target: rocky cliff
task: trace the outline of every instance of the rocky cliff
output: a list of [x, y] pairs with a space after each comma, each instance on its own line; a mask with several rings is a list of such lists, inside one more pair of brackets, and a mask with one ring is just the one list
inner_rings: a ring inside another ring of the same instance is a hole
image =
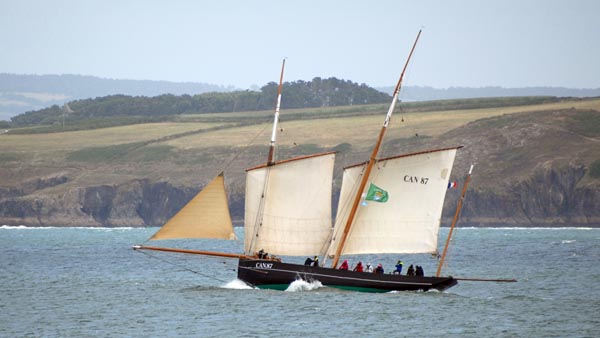
[[[518, 182], [502, 190], [486, 188], [472, 187], [468, 192], [461, 215], [460, 224], [464, 226], [592, 226], [600, 226], [600, 190], [598, 185], [584, 185], [584, 179], [586, 175], [586, 168], [581, 165], [574, 165], [563, 168], [550, 167], [541, 169], [525, 180]], [[444, 224], [450, 224], [453, 217], [459, 191], [447, 200], [444, 216]]]
[[[197, 192], [187, 188], [177, 188], [166, 182], [151, 182], [147, 179], [135, 179], [119, 185], [108, 185], [81, 187], [66, 189], [46, 190], [51, 182], [56, 183], [50, 187], [69, 181], [65, 176], [40, 179], [40, 182], [48, 183], [36, 185], [41, 189], [27, 190], [25, 188], [0, 190], [0, 217], [2, 224], [13, 225], [42, 226], [84, 226], [89, 227], [158, 226], [163, 224], [183, 206]], [[32, 183], [28, 181], [24, 186], [31, 187]]]
[[[458, 155], [452, 179], [458, 181], [460, 186], [469, 165], [475, 162], [475, 169], [459, 224], [465, 226], [600, 226], [600, 176], [591, 172], [591, 164], [600, 160], [600, 112], [590, 111], [565, 110], [501, 116], [473, 122], [435, 138], [423, 138], [412, 140], [396, 140], [386, 145], [388, 149], [406, 152], [422, 147], [433, 148], [442, 146], [465, 145]], [[159, 179], [140, 177], [120, 180], [110, 184], [87, 184], [75, 172], [62, 170], [29, 179], [7, 187], [0, 187], [0, 225], [53, 226], [94, 226], [98, 227], [143, 226], [160, 226], [193, 197], [200, 187], [192, 188], [168, 177]], [[243, 218], [243, 179], [230, 179], [227, 188], [234, 220]], [[448, 191], [442, 225], [450, 225], [461, 188]], [[339, 157], [342, 161], [353, 161], [341, 153]]]
[[[194, 196], [197, 190], [174, 186], [167, 182], [153, 182], [146, 179], [135, 180], [115, 186], [107, 185], [77, 188], [57, 195], [36, 190], [26, 195], [16, 196], [14, 191], [3, 191], [3, 197], [0, 203], [0, 222], [7, 225], [116, 227], [127, 226], [159, 226], [163, 224]], [[518, 183], [505, 190], [493, 190], [472, 185], [468, 191], [459, 222], [461, 226], [600, 226], [600, 189], [596, 186], [580, 185], [587, 171], [581, 165], [562, 169], [552, 168], [541, 170], [527, 180]], [[460, 192], [460, 188], [449, 193], [444, 210], [443, 225], [451, 224]], [[232, 201], [232, 213], [235, 219], [243, 218], [243, 196], [239, 194], [230, 194]]]

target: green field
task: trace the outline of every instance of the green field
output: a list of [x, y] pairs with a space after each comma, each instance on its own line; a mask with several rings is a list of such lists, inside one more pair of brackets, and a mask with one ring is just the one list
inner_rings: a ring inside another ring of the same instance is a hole
[[[258, 112], [208, 114], [175, 116], [171, 122], [149, 123], [85, 130], [36, 134], [18, 134], [8, 133], [0, 135], [0, 163], [4, 169], [10, 171], [10, 175], [2, 175], [0, 182], [3, 186], [9, 186], [24, 179], [54, 172], [61, 169], [83, 171], [90, 182], [109, 182], [116, 177], [142, 177], [167, 178], [179, 181], [193, 181], [196, 172], [203, 170], [211, 172], [216, 171], [244, 149], [248, 150], [238, 163], [231, 164], [242, 167], [262, 162], [266, 156], [263, 152], [270, 139], [273, 111]], [[343, 143], [349, 143], [355, 151], [363, 152], [371, 148], [380, 129], [387, 109], [387, 105], [374, 105], [291, 110], [281, 112], [280, 127], [284, 130], [278, 133], [278, 143], [285, 155], [332, 148]], [[500, 115], [575, 108], [600, 110], [600, 98], [590, 99], [567, 99], [546, 103], [536, 103], [515, 99], [516, 103], [528, 103], [523, 105], [509, 105], [510, 99], [489, 101], [489, 105], [503, 105], [487, 108], [480, 106], [486, 103], [458, 100], [459, 105], [445, 100], [443, 105], [435, 101], [428, 106], [423, 103], [398, 104], [385, 140], [410, 140], [418, 135], [421, 139], [435, 137], [474, 121]], [[426, 110], [438, 106], [449, 108], [444, 110]], [[461, 109], [460, 106], [479, 106], [473, 109]]]

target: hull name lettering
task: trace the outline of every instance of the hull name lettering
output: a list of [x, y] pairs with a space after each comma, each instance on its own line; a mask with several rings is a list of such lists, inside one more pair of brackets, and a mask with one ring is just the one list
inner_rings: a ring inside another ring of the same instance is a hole
[[260, 263], [256, 263], [256, 268], [263, 269], [271, 269], [273, 265], [274, 264], [270, 263], [258, 262]]

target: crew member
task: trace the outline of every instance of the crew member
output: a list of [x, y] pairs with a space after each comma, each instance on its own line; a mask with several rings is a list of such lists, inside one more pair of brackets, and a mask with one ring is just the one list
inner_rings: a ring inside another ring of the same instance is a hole
[[396, 274], [401, 274], [402, 269], [403, 265], [403, 262], [400, 260], [398, 260], [396, 266], [395, 264], [396, 270], [395, 269], [393, 273]]

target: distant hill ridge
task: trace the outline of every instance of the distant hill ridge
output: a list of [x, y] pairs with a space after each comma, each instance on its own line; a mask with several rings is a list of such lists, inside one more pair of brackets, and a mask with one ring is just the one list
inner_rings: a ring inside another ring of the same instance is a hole
[[[200, 114], [207, 113], [259, 111], [270, 110], [274, 108], [274, 101], [277, 96], [278, 84], [273, 81], [261, 87], [259, 91], [240, 90], [231, 92], [215, 92], [192, 95], [179, 95], [165, 94], [151, 97], [141, 96], [113, 95], [101, 97], [71, 101], [64, 108], [57, 105], [35, 111], [31, 111], [12, 117], [11, 127], [18, 127], [60, 124], [66, 114], [70, 123], [77, 122], [119, 117], [132, 117], [155, 118], [184, 114]], [[309, 81], [284, 82], [285, 99], [281, 105], [282, 109], [295, 108], [310, 108], [344, 106], [351, 106], [355, 104], [368, 104], [390, 102], [391, 96], [371, 88], [364, 84], [359, 85], [350, 81], [334, 78], [322, 79], [317, 77]]]
[[234, 86], [224, 86], [212, 84], [192, 82], [178, 82], [145, 80], [111, 79], [92, 76], [67, 74], [61, 75], [23, 75], [0, 73], [0, 92], [23, 92], [58, 93], [75, 98], [87, 98], [117, 94], [122, 94], [136, 96], [153, 96], [170, 93], [175, 95], [190, 94], [196, 94], [214, 91], [221, 92], [234, 90]]
[[[29, 111], [38, 110], [76, 100], [114, 95], [143, 96], [151, 97], [165, 94], [182, 95], [192, 95], [210, 92], [230, 92], [238, 89], [230, 85], [225, 86], [212, 84], [192, 82], [178, 82], [143, 80], [130, 80], [110, 79], [84, 75], [31, 75], [0, 73], [0, 120], [7, 120], [16, 115]], [[530, 96], [585, 97], [600, 96], [600, 88], [592, 89], [577, 89], [558, 87], [539, 87], [517, 88], [488, 87], [476, 88], [454, 87], [444, 89], [416, 86], [405, 86], [400, 95], [401, 100], [408, 101], [420, 101], [461, 98]], [[384, 93], [391, 94], [393, 86], [374, 88]]]
[[[418, 101], [439, 100], [469, 98], [496, 97], [538, 96], [575, 97], [595, 97], [600, 96], [600, 88], [588, 89], [557, 87], [544, 87], [540, 86], [536, 87], [507, 88], [495, 86], [489, 86], [476, 88], [468, 87], [452, 87], [444, 89], [440, 89], [427, 86], [408, 86], [404, 88], [399, 97], [405, 101]], [[377, 89], [383, 92], [389, 93], [393, 93], [394, 87], [378, 87]]]
[[209, 92], [224, 92], [234, 90], [233, 86], [223, 86], [205, 83], [140, 80], [129, 80], [109, 79], [83, 75], [27, 75], [0, 73], [0, 120], [4, 119], [8, 120], [12, 116], [28, 111], [37, 110], [75, 100], [119, 94], [135, 96], [154, 96], [165, 94], [181, 95], [186, 94], [199, 94]]

